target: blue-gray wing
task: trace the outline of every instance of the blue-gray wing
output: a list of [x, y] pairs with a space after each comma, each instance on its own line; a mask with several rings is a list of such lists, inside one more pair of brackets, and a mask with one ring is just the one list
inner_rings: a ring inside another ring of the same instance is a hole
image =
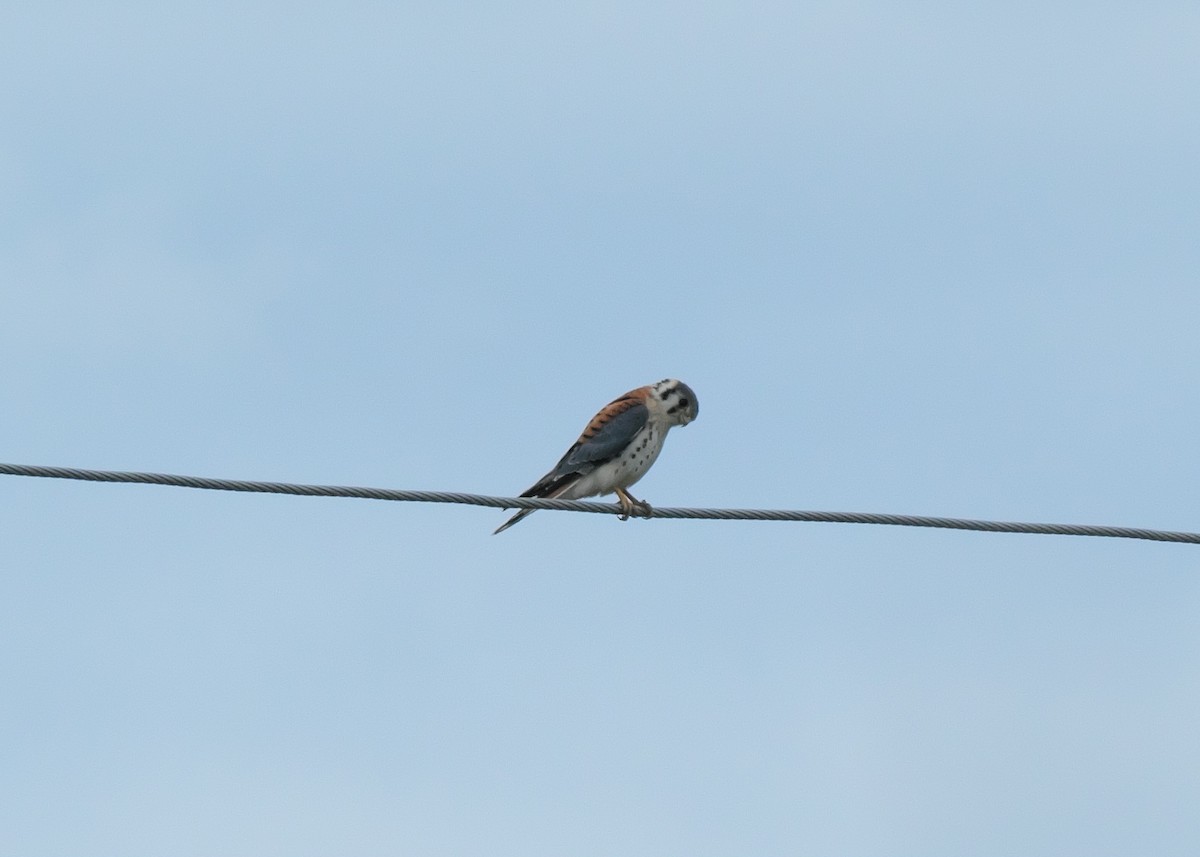
[[594, 418], [576, 443], [562, 458], [552, 473], [552, 479], [571, 473], [588, 473], [601, 464], [620, 455], [648, 422], [649, 414], [647, 407], [639, 402], [627, 400], [618, 400], [605, 408]]
[[[649, 420], [649, 411], [640, 398], [641, 389], [630, 393], [609, 404], [594, 417], [577, 440], [551, 471], [519, 496], [525, 497], [556, 497], [572, 483], [623, 452]], [[506, 526], [516, 522], [529, 511], [518, 513]]]

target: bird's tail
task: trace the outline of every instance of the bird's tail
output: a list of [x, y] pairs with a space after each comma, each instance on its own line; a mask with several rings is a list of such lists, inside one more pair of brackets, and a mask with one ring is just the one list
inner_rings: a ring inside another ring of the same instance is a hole
[[[528, 491], [519, 496], [523, 497], [532, 497], [536, 496], [548, 499], [555, 499], [560, 497], [578, 480], [572, 479], [561, 484], [548, 491], [544, 490], [541, 483]], [[519, 522], [537, 510], [530, 508], [519, 511], [494, 531], [493, 535], [498, 534]]]
[[495, 530], [493, 534], [498, 534], [513, 526], [532, 513], [537, 509], [522, 509]]

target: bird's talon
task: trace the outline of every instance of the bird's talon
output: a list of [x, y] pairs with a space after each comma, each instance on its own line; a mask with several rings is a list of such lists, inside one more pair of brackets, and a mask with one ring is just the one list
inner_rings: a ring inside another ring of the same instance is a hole
[[625, 497], [619, 497], [619, 501], [621, 509], [619, 516], [619, 520], [626, 521], [635, 515], [649, 519], [652, 515], [652, 507], [648, 502], [635, 499], [629, 495]]

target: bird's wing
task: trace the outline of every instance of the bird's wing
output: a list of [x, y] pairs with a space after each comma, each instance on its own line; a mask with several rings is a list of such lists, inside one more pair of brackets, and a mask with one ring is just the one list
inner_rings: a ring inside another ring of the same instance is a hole
[[649, 410], [639, 400], [622, 397], [604, 408], [592, 419], [579, 438], [564, 455], [553, 469], [520, 495], [524, 497], [553, 497], [582, 476], [588, 474], [604, 463], [620, 455], [649, 419]]
[[[553, 469], [519, 496], [526, 497], [544, 497], [551, 498], [559, 496], [582, 477], [604, 463], [620, 455], [649, 420], [649, 411], [643, 401], [641, 388], [623, 396], [608, 405], [593, 417], [581, 435]], [[526, 509], [518, 512], [494, 532], [499, 533], [519, 522], [536, 510]]]
[[558, 476], [574, 473], [586, 473], [603, 463], [620, 455], [649, 421], [649, 410], [641, 401], [624, 397], [603, 408], [592, 420], [576, 442], [560, 461], [552, 473]]

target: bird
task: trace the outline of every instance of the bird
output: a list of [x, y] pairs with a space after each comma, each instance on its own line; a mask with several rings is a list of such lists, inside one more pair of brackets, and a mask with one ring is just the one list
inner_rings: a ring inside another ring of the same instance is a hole
[[[675, 379], [665, 379], [656, 383], [631, 390], [608, 404], [593, 417], [579, 437], [554, 467], [520, 496], [544, 498], [573, 499], [616, 493], [622, 510], [621, 520], [627, 520], [635, 512], [648, 518], [652, 511], [649, 504], [632, 497], [627, 490], [647, 472], [657, 459], [669, 429], [691, 423], [698, 415], [698, 402], [695, 394], [687, 384]], [[536, 509], [522, 509], [493, 532], [497, 535], [530, 515]]]

